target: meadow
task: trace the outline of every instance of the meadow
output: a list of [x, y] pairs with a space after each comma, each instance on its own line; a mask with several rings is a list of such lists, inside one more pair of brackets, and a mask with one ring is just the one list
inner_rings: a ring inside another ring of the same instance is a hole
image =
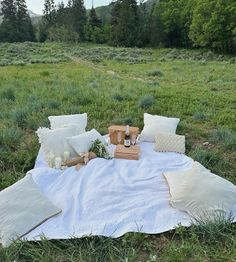
[[[57, 114], [88, 113], [88, 129], [95, 128], [103, 134], [107, 133], [107, 128], [112, 124], [129, 124], [143, 128], [143, 112], [160, 115], [178, 117], [182, 119], [176, 133], [186, 135], [187, 154], [207, 167], [215, 173], [236, 184], [236, 57], [218, 54], [205, 50], [116, 48], [105, 46], [83, 44], [79, 45], [51, 43], [23, 43], [19, 44], [0, 44], [0, 191], [23, 177], [28, 170], [32, 169], [40, 146], [35, 133], [38, 127], [49, 126], [47, 116]], [[44, 239], [40, 242], [32, 243], [17, 242], [6, 249], [0, 248], [0, 261], [140, 261], [235, 261], [236, 253], [236, 225], [220, 221], [214, 224], [201, 224], [187, 228], [179, 227], [175, 230], [164, 234], [153, 235], [134, 233], [130, 233], [118, 239], [98, 237], [88, 237], [81, 239], [50, 241]]]

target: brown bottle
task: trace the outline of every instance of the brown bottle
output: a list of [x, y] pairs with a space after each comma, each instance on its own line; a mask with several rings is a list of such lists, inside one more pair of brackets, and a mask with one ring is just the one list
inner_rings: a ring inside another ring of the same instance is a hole
[[126, 147], [130, 147], [131, 143], [130, 133], [129, 128], [129, 124], [128, 126], [127, 124], [125, 133], [124, 146]]

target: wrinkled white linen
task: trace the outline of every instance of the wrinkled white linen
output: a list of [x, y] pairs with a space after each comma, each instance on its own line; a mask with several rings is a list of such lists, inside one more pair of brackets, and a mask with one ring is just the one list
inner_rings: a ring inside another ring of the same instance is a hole
[[46, 165], [41, 152], [39, 152], [35, 167], [30, 172], [43, 193], [57, 206], [62, 209], [62, 213], [50, 219], [35, 229], [25, 237], [29, 240], [40, 239], [40, 235], [44, 235], [47, 239], [67, 239], [73, 237], [81, 237], [87, 235], [100, 235], [112, 237], [118, 237], [128, 232], [160, 233], [173, 229], [179, 225], [188, 226], [193, 222], [191, 217], [186, 213], [172, 208], [169, 203], [170, 197], [169, 189], [166, 181], [162, 173], [166, 172], [189, 169], [192, 164], [192, 159], [182, 154], [174, 153], [161, 153], [153, 151], [154, 143], [141, 143], [141, 156], [140, 160], [127, 160], [117, 159], [107, 160], [98, 158], [90, 161], [86, 166], [77, 171], [72, 167], [62, 171], [49, 168]]

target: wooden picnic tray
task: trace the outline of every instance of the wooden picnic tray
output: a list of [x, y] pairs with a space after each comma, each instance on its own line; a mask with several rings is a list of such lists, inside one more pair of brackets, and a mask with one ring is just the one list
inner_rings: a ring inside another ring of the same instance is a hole
[[[125, 132], [126, 126], [117, 125], [113, 125], [108, 128], [110, 138], [110, 142], [113, 144], [117, 145], [118, 144], [117, 137], [117, 132], [122, 132], [122, 137], [121, 144], [125, 143], [124, 142]], [[139, 130], [139, 128], [137, 127], [130, 126], [129, 128], [130, 134], [136, 134], [134, 135], [138, 136]]]
[[140, 146], [138, 145], [136, 145], [128, 147], [124, 147], [124, 145], [117, 145], [115, 151], [115, 158], [125, 159], [130, 160], [139, 160], [140, 156]]

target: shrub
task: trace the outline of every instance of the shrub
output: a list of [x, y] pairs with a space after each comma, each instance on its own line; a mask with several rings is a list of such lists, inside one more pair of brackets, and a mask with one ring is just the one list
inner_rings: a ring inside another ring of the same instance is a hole
[[120, 102], [124, 100], [124, 97], [118, 93], [116, 93], [112, 95], [112, 99]]
[[48, 71], [43, 71], [39, 73], [41, 74], [39, 75], [46, 77], [50, 76], [50, 72]]
[[22, 60], [15, 60], [17, 61], [12, 61], [12, 63], [10, 64], [17, 66], [25, 66], [26, 64], [26, 62]]
[[88, 98], [89, 94], [88, 96], [84, 95], [83, 96], [79, 96], [76, 100], [78, 104], [84, 106], [89, 104], [93, 102], [93, 101], [89, 96]]
[[15, 101], [15, 94], [13, 89], [9, 88], [6, 89], [1, 92], [1, 98], [13, 101]]
[[50, 109], [59, 109], [60, 107], [60, 103], [58, 101], [54, 100], [51, 100], [47, 102], [47, 107]]
[[133, 118], [131, 117], [125, 117], [123, 120], [123, 124], [126, 125], [132, 125], [133, 123]]
[[24, 128], [26, 126], [27, 118], [29, 114], [29, 109], [25, 107], [26, 108], [17, 108], [12, 111], [12, 119], [15, 124], [19, 127]]
[[206, 121], [207, 118], [204, 113], [200, 112], [198, 112], [193, 115], [193, 119], [197, 122], [202, 122]]
[[1, 131], [1, 133], [0, 144], [11, 149], [15, 150], [21, 139], [23, 135], [23, 132], [21, 130], [14, 128], [8, 128], [10, 129], [5, 129]]
[[149, 108], [154, 105], [155, 100], [154, 100], [153, 96], [149, 95], [145, 95], [141, 97], [138, 103], [138, 107], [143, 108], [141, 109], [145, 109]]
[[155, 77], [159, 77], [163, 76], [163, 75], [162, 71], [158, 69], [155, 69], [150, 71], [146, 74], [149, 76]]
[[0, 62], [0, 66], [7, 66], [12, 62], [8, 59], [1, 59]]
[[97, 88], [98, 86], [98, 85], [97, 81], [93, 81], [89, 83], [89, 87], [93, 88]]
[[223, 145], [226, 149], [231, 150], [236, 150], [236, 133], [233, 132], [227, 129], [217, 129], [212, 132], [212, 136], [211, 141], [214, 143], [219, 143]]

